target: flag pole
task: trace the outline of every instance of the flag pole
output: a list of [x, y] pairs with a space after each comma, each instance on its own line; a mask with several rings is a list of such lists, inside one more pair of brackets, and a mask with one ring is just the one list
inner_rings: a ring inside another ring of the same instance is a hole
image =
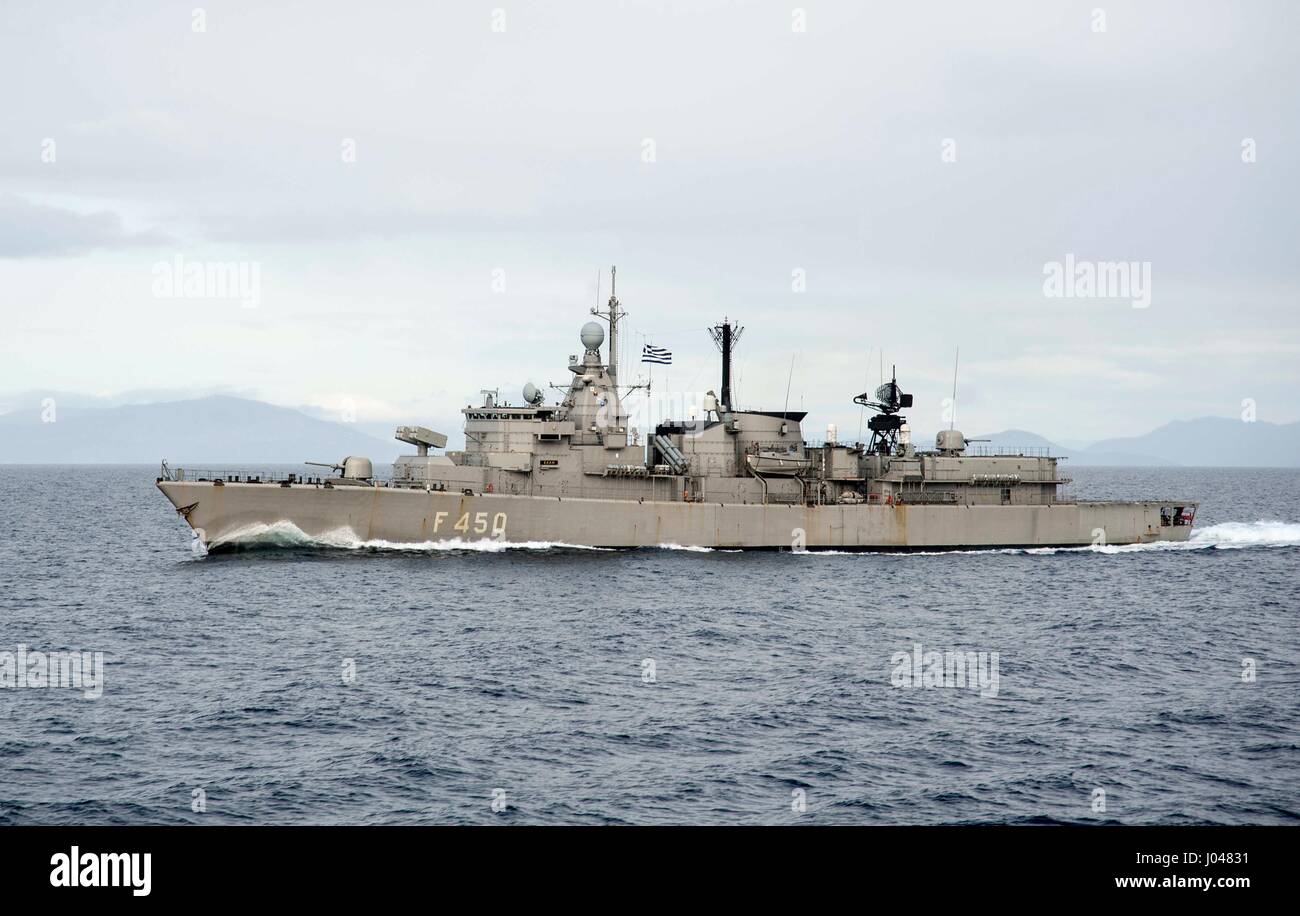
[[[652, 407], [651, 405], [653, 378], [653, 368], [654, 362], [649, 363], [646, 397], [647, 405], [646, 409], [647, 437], [651, 428], [650, 424], [654, 422], [651, 416]], [[643, 354], [644, 356], [645, 336], [643, 333]]]

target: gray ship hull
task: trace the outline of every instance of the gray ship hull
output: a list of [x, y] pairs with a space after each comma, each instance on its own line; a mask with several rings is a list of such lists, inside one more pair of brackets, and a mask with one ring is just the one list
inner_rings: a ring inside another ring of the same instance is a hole
[[1189, 501], [1061, 502], [1043, 505], [775, 505], [578, 498], [481, 493], [470, 495], [400, 487], [182, 481], [161, 480], [156, 484], [207, 546], [224, 546], [277, 524], [290, 523], [312, 539], [378, 541], [404, 545], [454, 541], [542, 542], [617, 548], [673, 545], [706, 548], [890, 550], [1111, 545], [1188, 540], [1192, 525], [1162, 525], [1162, 509], [1195, 504]]

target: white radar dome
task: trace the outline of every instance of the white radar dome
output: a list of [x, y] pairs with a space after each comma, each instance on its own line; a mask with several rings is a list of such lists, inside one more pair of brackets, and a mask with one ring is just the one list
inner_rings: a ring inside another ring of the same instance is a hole
[[605, 338], [605, 333], [602, 325], [594, 321], [589, 321], [581, 328], [580, 339], [584, 347], [588, 350], [598, 350]]

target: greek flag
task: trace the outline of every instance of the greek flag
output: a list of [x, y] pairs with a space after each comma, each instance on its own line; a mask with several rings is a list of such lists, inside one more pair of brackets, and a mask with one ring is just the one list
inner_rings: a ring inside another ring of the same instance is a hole
[[641, 362], [667, 365], [672, 363], [672, 354], [669, 350], [647, 344], [643, 346]]

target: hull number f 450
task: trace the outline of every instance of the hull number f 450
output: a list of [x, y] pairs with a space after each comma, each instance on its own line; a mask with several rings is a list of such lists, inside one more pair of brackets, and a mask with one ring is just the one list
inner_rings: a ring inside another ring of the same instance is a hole
[[507, 515], [504, 511], [493, 514], [487, 512], [463, 513], [453, 522], [449, 520], [455, 515], [446, 511], [439, 511], [434, 514], [433, 533], [439, 533], [450, 522], [449, 530], [462, 534], [490, 535], [495, 538], [504, 537], [506, 533]]

